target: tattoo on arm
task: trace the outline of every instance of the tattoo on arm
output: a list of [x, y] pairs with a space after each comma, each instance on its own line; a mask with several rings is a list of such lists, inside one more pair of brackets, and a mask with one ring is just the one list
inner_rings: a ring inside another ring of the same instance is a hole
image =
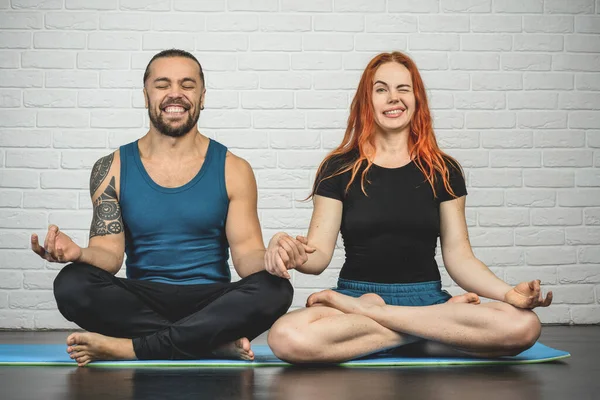
[[93, 196], [107, 176], [112, 164], [114, 157], [114, 153], [113, 153], [98, 160], [93, 167], [90, 178], [90, 194], [93, 198]]
[[94, 203], [93, 219], [90, 230], [90, 238], [97, 236], [103, 236], [111, 234], [120, 234], [123, 230], [123, 224], [120, 206], [117, 200], [117, 195], [115, 187], [115, 177], [113, 176], [109, 184], [104, 191]]

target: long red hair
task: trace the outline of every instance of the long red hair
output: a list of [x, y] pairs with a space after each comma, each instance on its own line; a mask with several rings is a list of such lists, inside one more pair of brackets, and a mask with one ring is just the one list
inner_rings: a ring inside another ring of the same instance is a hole
[[[366, 166], [361, 175], [361, 189], [366, 196], [365, 184], [367, 173], [372, 166], [375, 155], [375, 121], [372, 100], [372, 91], [375, 72], [384, 63], [395, 62], [405, 66], [410, 73], [416, 102], [416, 109], [411, 121], [408, 147], [411, 157], [422, 172], [431, 186], [436, 198], [436, 171], [441, 177], [444, 187], [449, 194], [456, 197], [449, 183], [449, 171], [444, 158], [452, 162], [456, 168], [460, 168], [458, 162], [440, 150], [437, 143], [432, 126], [432, 121], [425, 89], [422, 79], [415, 63], [406, 55], [400, 52], [380, 53], [370, 61], [363, 73], [353, 100], [344, 137], [341, 144], [325, 157], [318, 170], [312, 192], [309, 198], [315, 195], [320, 182], [348, 171], [352, 171], [351, 178], [345, 189], [346, 194], [365, 161]], [[322, 176], [324, 168], [329, 161], [337, 157], [347, 160], [340, 164], [336, 171], [328, 176]], [[340, 157], [354, 151], [359, 155], [356, 159], [345, 157]]]

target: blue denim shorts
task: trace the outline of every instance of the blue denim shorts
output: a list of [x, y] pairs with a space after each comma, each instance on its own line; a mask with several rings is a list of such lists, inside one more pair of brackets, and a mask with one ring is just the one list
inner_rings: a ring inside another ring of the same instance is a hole
[[342, 294], [354, 297], [359, 297], [367, 293], [374, 293], [380, 296], [384, 300], [387, 305], [404, 306], [425, 306], [445, 303], [452, 297], [448, 292], [442, 289], [441, 281], [435, 281], [406, 284], [387, 284], [357, 281], [343, 279], [339, 277], [337, 287], [332, 290]]

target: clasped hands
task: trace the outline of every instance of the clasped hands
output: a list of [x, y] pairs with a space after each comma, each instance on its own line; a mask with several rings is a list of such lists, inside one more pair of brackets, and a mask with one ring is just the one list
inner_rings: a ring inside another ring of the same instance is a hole
[[287, 279], [291, 279], [288, 270], [294, 269], [301, 266], [307, 262], [309, 254], [313, 253], [317, 250], [314, 247], [308, 246], [308, 239], [303, 236], [297, 236], [294, 238], [283, 232], [279, 232], [273, 236], [269, 243], [268, 247], [265, 254], [265, 268], [270, 274]]

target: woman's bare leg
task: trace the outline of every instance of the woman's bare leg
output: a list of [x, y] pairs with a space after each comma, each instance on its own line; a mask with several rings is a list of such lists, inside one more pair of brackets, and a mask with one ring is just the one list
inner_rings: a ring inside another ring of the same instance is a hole
[[[270, 330], [268, 337], [268, 343], [276, 356], [283, 360], [294, 363], [317, 362], [340, 362], [360, 357], [379, 351], [411, 343], [420, 339], [409, 335], [400, 334], [382, 326], [372, 319], [362, 315], [352, 314], [346, 314], [333, 308], [322, 306], [317, 306], [291, 312], [279, 319]], [[374, 298], [365, 295], [361, 300], [366, 303], [384, 304], [380, 297]]]
[[482, 356], [497, 356], [517, 354], [533, 345], [540, 335], [541, 325], [538, 318], [532, 311], [519, 309], [505, 303], [497, 302], [478, 305], [450, 302], [444, 304], [419, 307], [390, 306], [343, 295], [330, 290], [312, 294], [308, 300], [308, 306], [321, 305], [328, 306], [349, 314], [362, 315], [391, 330], [442, 343], [467, 353]]

